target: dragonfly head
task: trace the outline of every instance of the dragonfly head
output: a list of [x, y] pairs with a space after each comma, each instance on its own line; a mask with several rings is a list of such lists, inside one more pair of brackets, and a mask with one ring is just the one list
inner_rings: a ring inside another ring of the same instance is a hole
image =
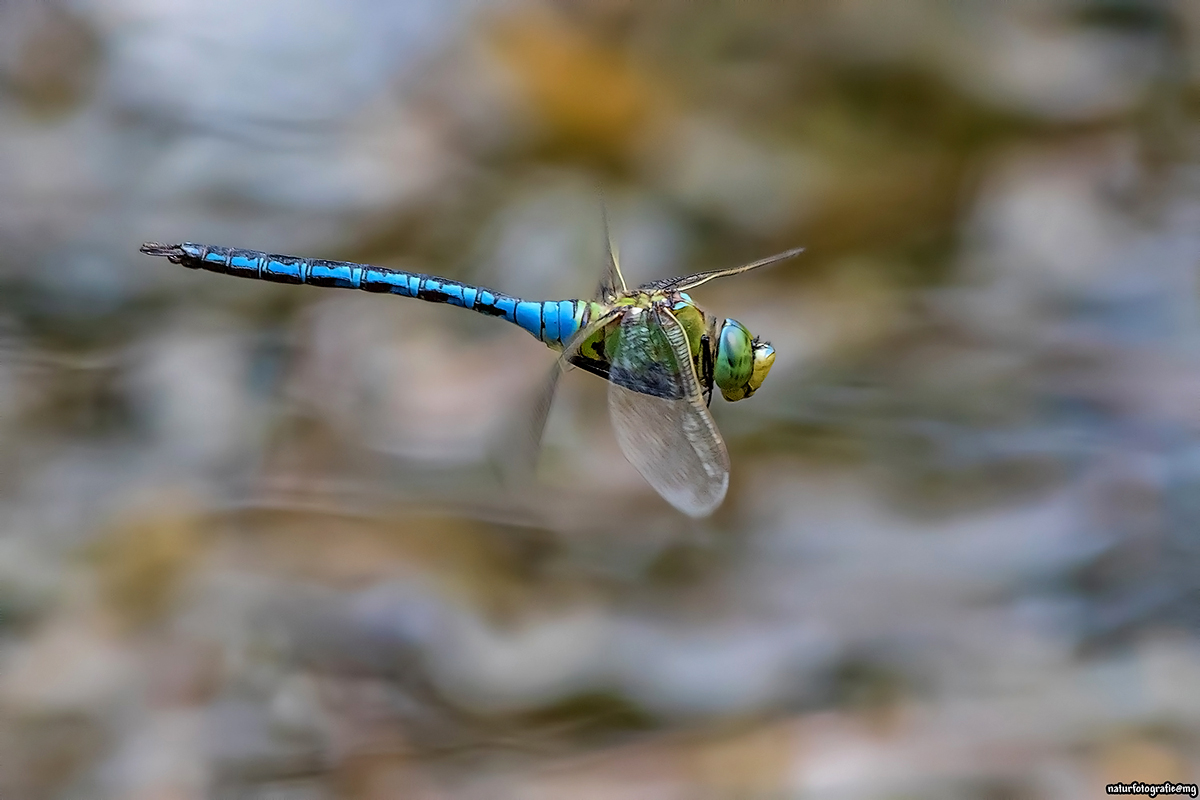
[[714, 379], [726, 401], [736, 401], [753, 395], [763, 383], [775, 359], [775, 351], [771, 345], [752, 336], [748, 330], [736, 320], [725, 319], [718, 339], [716, 356], [714, 362]]

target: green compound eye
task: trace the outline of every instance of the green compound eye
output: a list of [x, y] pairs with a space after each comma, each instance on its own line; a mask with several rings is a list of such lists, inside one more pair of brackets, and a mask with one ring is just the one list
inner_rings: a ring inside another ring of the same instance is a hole
[[775, 358], [774, 349], [768, 344], [757, 341], [743, 325], [733, 319], [725, 319], [720, 333], [714, 367], [714, 379], [726, 400], [735, 401], [751, 396], [762, 384]]
[[751, 386], [755, 378], [755, 343], [746, 327], [735, 319], [726, 319], [716, 345], [716, 358], [713, 364], [713, 378], [727, 401], [738, 401], [744, 397], [749, 397], [758, 386]]
[[741, 399], [746, 396], [746, 388], [752, 374], [753, 362], [752, 337], [746, 328], [734, 320], [726, 319], [720, 333], [714, 368], [714, 379], [726, 400], [732, 401]]

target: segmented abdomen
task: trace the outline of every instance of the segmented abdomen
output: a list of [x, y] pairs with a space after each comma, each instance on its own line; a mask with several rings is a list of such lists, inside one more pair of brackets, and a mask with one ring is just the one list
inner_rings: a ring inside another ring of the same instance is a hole
[[161, 256], [189, 268], [281, 283], [308, 284], [394, 294], [463, 307], [486, 315], [500, 317], [521, 327], [551, 347], [560, 348], [586, 321], [592, 304], [579, 300], [543, 301], [527, 301], [484, 288], [434, 276], [356, 263], [311, 259], [233, 248], [185, 243], [174, 245], [147, 243], [140, 250], [150, 255]]

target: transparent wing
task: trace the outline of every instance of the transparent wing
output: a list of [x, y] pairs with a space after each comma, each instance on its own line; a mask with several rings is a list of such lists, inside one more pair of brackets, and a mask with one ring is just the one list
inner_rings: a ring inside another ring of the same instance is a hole
[[609, 226], [606, 206], [602, 205], [602, 222], [605, 241], [606, 262], [605, 269], [598, 289], [597, 296], [602, 302], [610, 303], [628, 290], [619, 267], [619, 262], [615, 247], [613, 243]]
[[729, 462], [727, 450], [703, 399], [690, 354], [686, 332], [672, 314], [664, 308], [655, 307], [647, 310], [629, 309], [622, 320], [619, 339], [611, 364], [608, 402], [612, 423], [622, 452], [647, 481], [673, 506], [694, 517], [707, 516], [721, 504], [728, 488]]
[[697, 273], [692, 275], [660, 280], [643, 285], [639, 288], [644, 291], [661, 291], [665, 290], [686, 291], [715, 279], [739, 274], [793, 257], [803, 252], [805, 247], [791, 249], [775, 255], [736, 267]]
[[571, 365], [571, 359], [578, 354], [582, 344], [597, 331], [609, 324], [626, 309], [620, 308], [601, 316], [582, 327], [566, 344], [531, 399], [531, 408], [506, 428], [505, 434], [497, 448], [500, 452], [501, 477], [505, 484], [516, 485], [530, 481], [535, 474], [543, 436], [560, 377]]

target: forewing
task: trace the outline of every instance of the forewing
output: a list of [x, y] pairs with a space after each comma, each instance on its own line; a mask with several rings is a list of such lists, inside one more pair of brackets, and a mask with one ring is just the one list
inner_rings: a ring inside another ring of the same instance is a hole
[[739, 274], [793, 257], [803, 252], [805, 248], [801, 247], [782, 252], [750, 263], [731, 268], [702, 272], [691, 275], [661, 280], [642, 285], [639, 290], [646, 291], [686, 291], [715, 279]]
[[703, 398], [690, 354], [686, 332], [667, 309], [656, 307], [649, 309], [631, 309], [622, 320], [619, 342], [612, 357], [608, 403], [616, 437], [625, 457], [668, 502], [685, 513], [695, 517], [708, 516], [722, 501], [728, 488], [729, 460], [727, 451]]

